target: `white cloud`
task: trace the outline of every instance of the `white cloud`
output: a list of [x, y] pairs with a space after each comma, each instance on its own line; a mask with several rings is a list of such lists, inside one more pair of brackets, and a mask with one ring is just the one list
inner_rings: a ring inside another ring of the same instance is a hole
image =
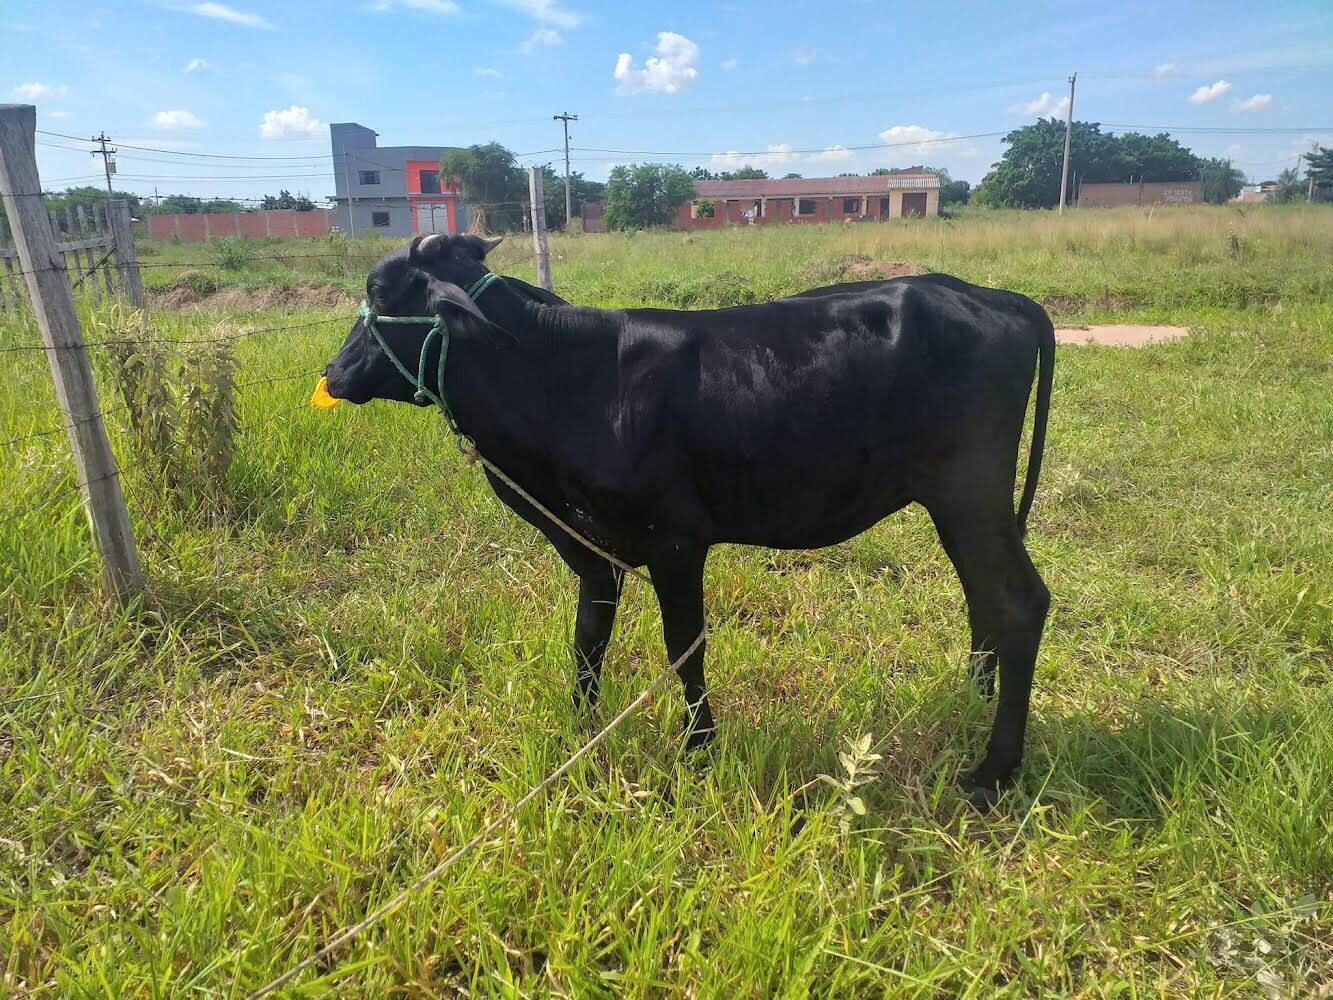
[[736, 57], [732, 57], [725, 60], [720, 64], [720, 68], [725, 72], [733, 72], [738, 66], [738, 60]]
[[318, 138], [324, 135], [327, 126], [317, 118], [311, 116], [308, 108], [295, 105], [285, 110], [271, 110], [265, 113], [260, 129], [260, 136], [266, 139], [301, 138]]
[[1272, 101], [1272, 95], [1268, 93], [1259, 93], [1245, 99], [1238, 99], [1232, 103], [1231, 110], [1235, 112], [1248, 112], [1261, 110], [1269, 106]]
[[1152, 71], [1152, 77], [1159, 79], [1164, 79], [1181, 75], [1183, 71], [1179, 65], [1174, 63], [1162, 63], [1154, 67]]
[[734, 151], [713, 154], [710, 160], [710, 166], [717, 169], [734, 169], [748, 165], [758, 168], [768, 169], [791, 163], [799, 157], [793, 152], [793, 147], [790, 143], [769, 144], [766, 153], [744, 154]]
[[642, 69], [635, 68], [630, 53], [620, 53], [614, 71], [620, 93], [631, 94], [643, 91], [667, 93], [677, 93], [691, 84], [699, 76], [696, 66], [700, 53], [699, 45], [676, 32], [664, 31], [657, 34], [656, 56], [646, 58]]
[[152, 118], [152, 126], [157, 129], [167, 130], [184, 129], [193, 129], [201, 127], [204, 123], [188, 109], [172, 109], [157, 112]]
[[1022, 102], [1009, 106], [1008, 112], [1043, 117], [1064, 115], [1069, 105], [1069, 100], [1067, 96], [1056, 99], [1049, 91], [1044, 91], [1036, 98], [1027, 102]]
[[499, 4], [526, 14], [541, 23], [548, 24], [567, 29], [577, 26], [583, 20], [580, 15], [561, 6], [554, 0], [494, 0]]
[[833, 162], [840, 162], [854, 159], [854, 153], [845, 146], [840, 144], [836, 144], [825, 148], [825, 149], [812, 157], [815, 161]]
[[68, 93], [68, 87], [63, 84], [50, 84], [33, 81], [20, 84], [12, 88], [11, 93], [17, 99], [27, 101], [35, 101], [45, 99], [56, 99], [65, 97]]
[[261, 15], [239, 10], [221, 2], [202, 2], [183, 8], [187, 12], [195, 14], [199, 16], [223, 21], [243, 27], [262, 30], [275, 30], [274, 25]]
[[449, 16], [461, 13], [461, 8], [452, 0], [376, 0], [371, 9], [378, 12], [390, 12], [397, 6], [416, 11], [440, 15]]
[[503, 75], [500, 71], [492, 67], [477, 67], [474, 71], [477, 76], [487, 78], [501, 79]]
[[976, 154], [975, 146], [964, 140], [960, 140], [956, 133], [932, 129], [914, 124], [893, 126], [879, 133], [879, 138], [891, 147], [883, 151], [889, 162], [914, 158], [927, 155], [937, 158], [944, 153], [954, 156], [970, 156]]
[[563, 36], [556, 30], [545, 27], [539, 27], [519, 44], [518, 51], [523, 54], [530, 54], [540, 47], [546, 47], [559, 45], [563, 43]]
[[1193, 104], [1203, 104], [1221, 97], [1231, 89], [1231, 84], [1224, 80], [1219, 80], [1212, 84], [1199, 86], [1189, 97], [1188, 101]]
[[798, 65], [808, 65], [814, 63], [817, 58], [817, 51], [813, 49], [798, 49], [793, 52], [793, 61]]
[[210, 68], [210, 64], [204, 58], [194, 57], [182, 68], [182, 73], [189, 74]]
[[57, 119], [64, 119], [70, 117], [72, 113], [66, 110], [54, 110], [46, 113], [49, 117]]

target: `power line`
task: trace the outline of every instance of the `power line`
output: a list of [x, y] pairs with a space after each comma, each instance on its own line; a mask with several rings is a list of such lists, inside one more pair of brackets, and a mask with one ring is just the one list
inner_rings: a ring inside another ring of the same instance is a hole
[[1269, 128], [1259, 127], [1212, 127], [1161, 125], [1131, 125], [1100, 123], [1103, 128], [1114, 130], [1136, 130], [1140, 129], [1170, 132], [1211, 134], [1294, 134], [1299, 133], [1333, 131], [1333, 126], [1316, 126]]
[[[239, 160], [300, 160], [329, 159], [331, 154], [276, 156], [224, 154], [208, 153], [176, 150], [121, 142], [119, 145], [123, 148], [162, 153], [180, 156], [190, 156], [214, 159]], [[42, 130], [38, 129], [37, 134], [83, 142], [92, 142], [96, 141], [67, 134]]]

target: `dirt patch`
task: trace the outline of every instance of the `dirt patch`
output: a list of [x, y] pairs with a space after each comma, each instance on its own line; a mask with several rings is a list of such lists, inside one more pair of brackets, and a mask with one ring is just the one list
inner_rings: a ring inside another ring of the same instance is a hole
[[1141, 347], [1184, 337], [1190, 332], [1188, 328], [1177, 326], [1110, 324], [1056, 329], [1056, 338], [1059, 343], [1084, 345], [1089, 344], [1108, 346]]
[[857, 281], [867, 280], [888, 279], [925, 274], [928, 270], [910, 262], [876, 260], [858, 257], [846, 260], [840, 269], [844, 278]]
[[307, 308], [353, 306], [358, 302], [343, 289], [335, 285], [302, 286], [294, 288], [263, 287], [255, 288], [225, 288], [202, 295], [195, 289], [184, 285], [177, 285], [165, 289], [148, 292], [146, 297], [149, 307], [172, 309], [196, 309], [201, 311], [264, 310], [280, 308]]

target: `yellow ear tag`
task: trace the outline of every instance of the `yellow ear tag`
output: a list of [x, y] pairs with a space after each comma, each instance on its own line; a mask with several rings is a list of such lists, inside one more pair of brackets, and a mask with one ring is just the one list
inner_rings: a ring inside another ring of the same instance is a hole
[[315, 389], [310, 402], [313, 407], [324, 409], [332, 409], [340, 403], [341, 399], [333, 397], [328, 392], [327, 377], [321, 377]]

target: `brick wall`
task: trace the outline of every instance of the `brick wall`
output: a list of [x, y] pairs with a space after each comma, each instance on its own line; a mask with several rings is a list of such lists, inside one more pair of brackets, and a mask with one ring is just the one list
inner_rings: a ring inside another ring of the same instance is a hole
[[201, 242], [214, 237], [240, 236], [251, 238], [260, 238], [268, 236], [292, 238], [312, 238], [327, 234], [334, 223], [334, 211], [325, 209], [316, 209], [312, 211], [274, 210], [253, 212], [149, 215], [147, 220], [148, 236], [155, 241], [171, 240], [176, 235], [184, 242]]
[[1175, 182], [1115, 183], [1085, 183], [1079, 186], [1078, 207], [1116, 207], [1128, 205], [1173, 204], [1203, 204], [1201, 183], [1197, 181]]

